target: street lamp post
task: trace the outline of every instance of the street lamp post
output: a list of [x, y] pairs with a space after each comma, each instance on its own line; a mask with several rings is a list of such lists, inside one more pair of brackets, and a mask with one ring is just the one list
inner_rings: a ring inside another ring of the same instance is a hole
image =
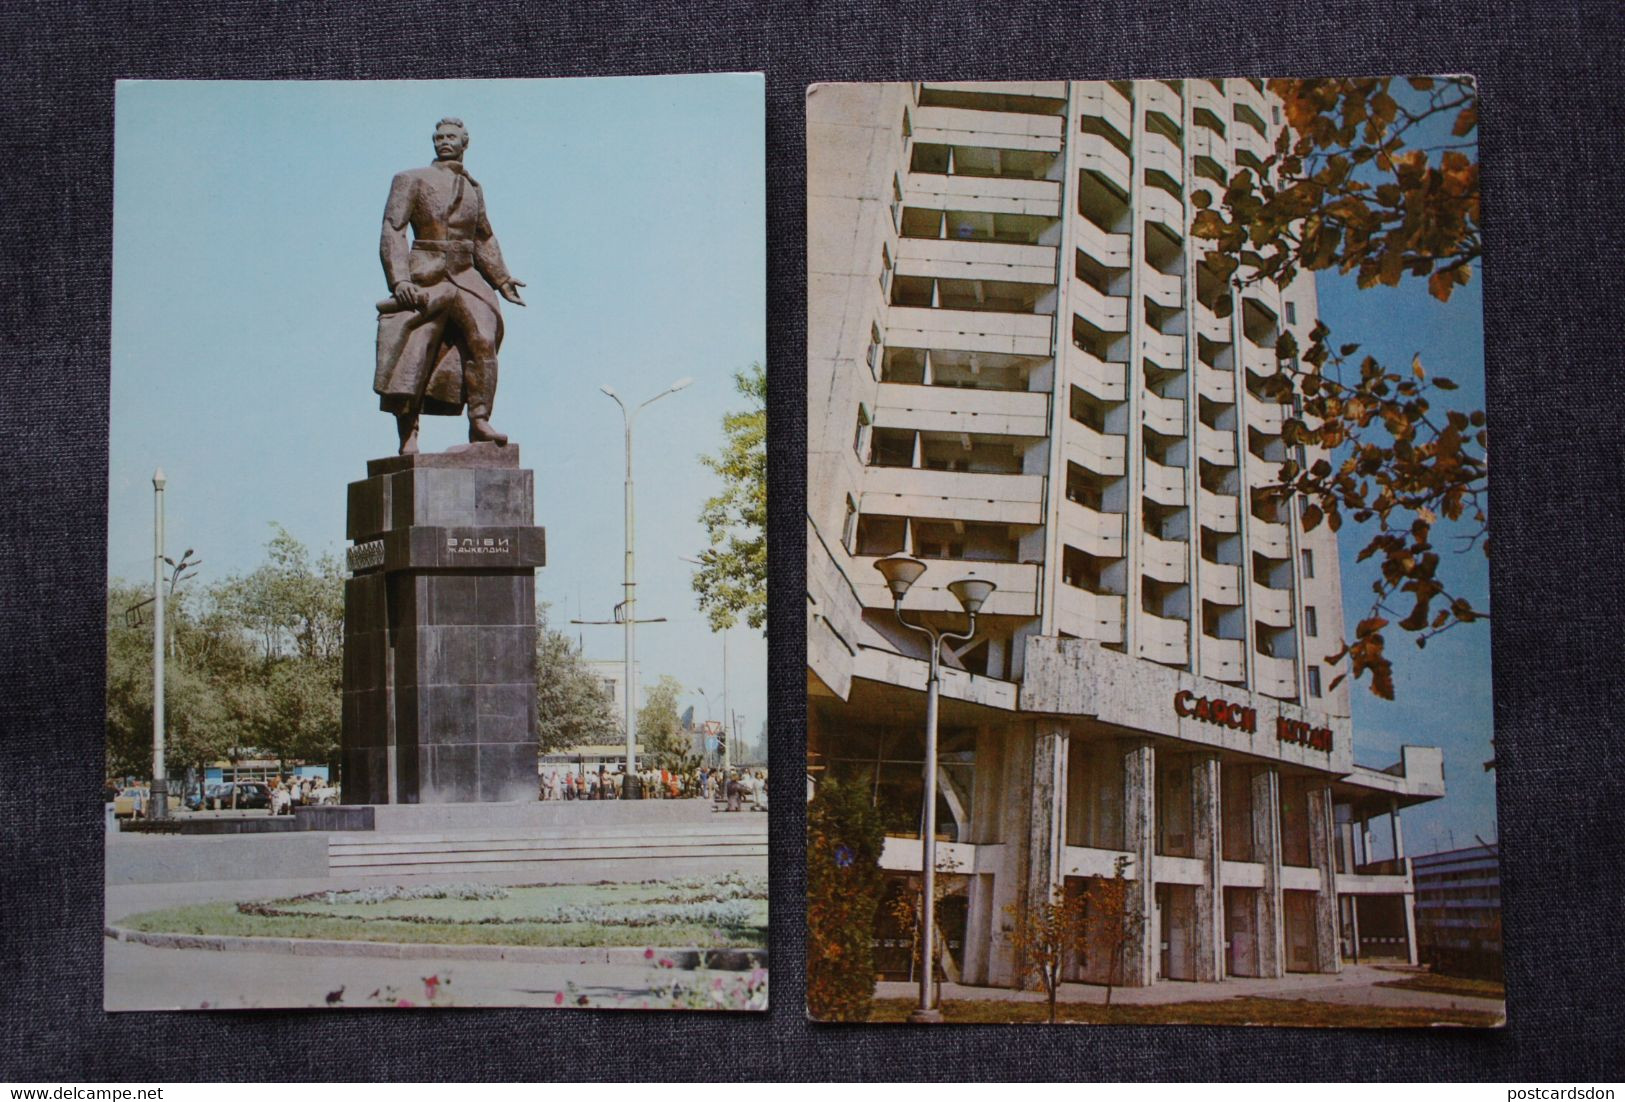
[[936, 959], [935, 930], [936, 813], [938, 758], [938, 719], [941, 643], [969, 642], [975, 635], [977, 613], [996, 587], [992, 582], [972, 577], [949, 582], [948, 588], [970, 619], [965, 634], [944, 633], [926, 624], [912, 624], [903, 618], [902, 603], [910, 587], [926, 571], [926, 563], [899, 553], [879, 560], [875, 565], [883, 575], [894, 599], [894, 612], [901, 625], [930, 638], [927, 691], [922, 844], [921, 966], [918, 1005], [908, 1019], [916, 1023], [939, 1023], [944, 1019], [932, 993]]
[[151, 478], [155, 494], [155, 511], [154, 598], [155, 628], [153, 642], [154, 689], [153, 696], [153, 774], [150, 797], [149, 819], [161, 820], [168, 818], [167, 779], [165, 752], [165, 596], [163, 583], [165, 538], [164, 531], [164, 492], [167, 479], [159, 467]]
[[683, 377], [663, 391], [630, 410], [612, 387], [603, 384], [601, 391], [614, 400], [621, 409], [625, 432], [625, 479], [624, 484], [625, 536], [623, 616], [624, 620], [625, 744], [625, 777], [622, 799], [637, 799], [642, 797], [641, 784], [636, 773], [635, 718], [636, 702], [635, 647], [636, 610], [635, 605], [635, 524], [633, 468], [633, 427], [637, 414], [653, 402], [690, 385], [693, 378]]

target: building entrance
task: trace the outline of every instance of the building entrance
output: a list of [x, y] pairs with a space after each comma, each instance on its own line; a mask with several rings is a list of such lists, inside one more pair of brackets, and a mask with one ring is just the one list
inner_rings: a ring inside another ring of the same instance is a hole
[[1156, 888], [1158, 923], [1161, 947], [1160, 977], [1168, 979], [1193, 981], [1197, 978], [1195, 943], [1196, 912], [1195, 887], [1190, 885], [1159, 884]]
[[1224, 926], [1226, 941], [1226, 974], [1230, 976], [1255, 977], [1260, 976], [1258, 942], [1258, 889], [1227, 887], [1224, 891]]

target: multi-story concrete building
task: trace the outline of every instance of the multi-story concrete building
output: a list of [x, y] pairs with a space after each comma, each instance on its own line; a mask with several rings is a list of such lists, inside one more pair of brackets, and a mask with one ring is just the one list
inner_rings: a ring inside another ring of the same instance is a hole
[[1414, 857], [1416, 929], [1420, 957], [1438, 972], [1501, 979], [1504, 972], [1498, 850], [1498, 843], [1483, 845]]
[[[1232, 286], [1202, 265], [1206, 246], [1188, 233], [1198, 191], [1218, 200], [1229, 174], [1269, 157], [1281, 118], [1257, 81], [1130, 81], [820, 85], [808, 94], [809, 273], [808, 564], [810, 770], [864, 777], [890, 821], [885, 863], [901, 877], [918, 871], [924, 723], [926, 645], [898, 625], [876, 560], [902, 551], [929, 564], [904, 608], [946, 628], [965, 624], [946, 583], [968, 576], [996, 582], [971, 643], [944, 653], [938, 824], [951, 893], [941, 909], [955, 968], [971, 983], [1013, 983], [1007, 932], [1024, 905], [1124, 868], [1137, 918], [1119, 982], [1334, 971], [1353, 946], [1354, 898], [1383, 898], [1406, 930], [1400, 952], [1415, 959], [1398, 809], [1444, 793], [1440, 751], [1410, 747], [1386, 770], [1355, 765], [1347, 685], [1332, 688], [1327, 663], [1344, 636], [1336, 536], [1263, 495], [1286, 456], [1282, 406], [1263, 396], [1283, 329], [1306, 338], [1317, 317], [1314, 284]], [[1391, 815], [1397, 862], [1371, 863], [1365, 824]], [[1074, 966], [1076, 978], [1104, 980], [1108, 954], [1092, 952]]]

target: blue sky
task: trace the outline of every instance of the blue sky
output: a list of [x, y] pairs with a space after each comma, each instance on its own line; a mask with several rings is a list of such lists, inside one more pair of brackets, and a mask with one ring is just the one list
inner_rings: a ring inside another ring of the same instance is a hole
[[[1387, 703], [1369, 692], [1367, 679], [1351, 685], [1358, 762], [1383, 768], [1397, 760], [1401, 744], [1442, 747], [1445, 756], [1446, 798], [1404, 811], [1406, 851], [1414, 854], [1496, 840], [1495, 775], [1482, 767], [1494, 755], [1490, 742], [1493, 729], [1489, 623], [1457, 626], [1419, 650], [1409, 634], [1393, 626], [1385, 631], [1385, 652], [1394, 662], [1396, 700]], [[1434, 409], [1484, 410], [1485, 404], [1481, 274], [1475, 269], [1473, 280], [1442, 304], [1427, 293], [1424, 279], [1405, 278], [1398, 287], [1357, 289], [1354, 277], [1327, 271], [1316, 276], [1321, 318], [1332, 330], [1331, 344], [1360, 343], [1353, 362], [1368, 353], [1393, 370], [1408, 371], [1413, 356], [1420, 356], [1425, 372], [1458, 382], [1460, 390], [1434, 396]], [[1479, 546], [1458, 554], [1460, 542], [1450, 537], [1476, 530], [1476, 525], [1441, 522], [1434, 528], [1434, 543], [1442, 557], [1441, 576], [1449, 589], [1482, 610], [1490, 608], [1487, 558]], [[1350, 627], [1369, 614], [1373, 596], [1370, 585], [1377, 577], [1376, 557], [1361, 565], [1353, 560], [1377, 528], [1346, 523], [1339, 534], [1345, 618]], [[1450, 118], [1422, 138], [1424, 144], [1447, 140]], [[1387, 830], [1380, 825], [1373, 833], [1380, 852], [1388, 852]], [[1414, 98], [1408, 91], [1397, 90], [1401, 103]], [[1399, 617], [1410, 607], [1401, 594]]]
[[[472, 136], [465, 162], [486, 193], [492, 223], [528, 307], [504, 306], [506, 333], [493, 423], [512, 437], [536, 475], [536, 521], [547, 528], [549, 561], [536, 586], [556, 625], [574, 616], [606, 620], [621, 597], [623, 439], [620, 409], [597, 389], [606, 382], [635, 404], [687, 375], [696, 383], [644, 410], [636, 429], [639, 613], [671, 621], [641, 628], [638, 639], [642, 684], [671, 673], [705, 714], [695, 686], [720, 694], [722, 645], [695, 608], [687, 562], [707, 544], [698, 508], [719, 486], [697, 457], [718, 447], [721, 414], [739, 405], [732, 374], [765, 357], [764, 83], [756, 75], [539, 81], [307, 82], [126, 82], [117, 91], [108, 575], [137, 581], [151, 577], [152, 470], [165, 469], [169, 550], [197, 549], [205, 583], [257, 566], [275, 521], [316, 551], [342, 551], [346, 483], [364, 477], [366, 460], [395, 452], [394, 426], [372, 394], [376, 301], [388, 294], [377, 255], [380, 221], [392, 174], [431, 162], [430, 132], [443, 115], [463, 117]], [[730, 703], [752, 739], [766, 718], [765, 640], [743, 625], [729, 633]], [[424, 418], [424, 450], [439, 450], [466, 439], [463, 418]], [[581, 628], [589, 658], [620, 657], [618, 628]]]

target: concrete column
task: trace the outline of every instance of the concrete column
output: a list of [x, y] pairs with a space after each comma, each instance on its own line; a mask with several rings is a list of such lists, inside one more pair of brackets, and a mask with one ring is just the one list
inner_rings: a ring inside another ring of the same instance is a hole
[[1052, 899], [1054, 888], [1062, 882], [1067, 765], [1069, 733], [1065, 726], [1051, 721], [1041, 721], [1035, 724], [1031, 760], [1030, 798], [1027, 802], [1027, 863], [1025, 879], [1025, 898], [1027, 907], [1037, 906]]
[[[1419, 964], [1415, 914], [1415, 900], [1414, 891], [1408, 891], [1403, 897], [1403, 904], [1406, 930], [1408, 963], [1414, 966]], [[1410, 884], [1409, 872], [1407, 874], [1407, 884]]]
[[1259, 892], [1258, 937], [1258, 970], [1260, 978], [1279, 978], [1285, 975], [1285, 960], [1281, 874], [1281, 846], [1279, 812], [1279, 774], [1273, 766], [1260, 766], [1254, 774], [1252, 789], [1253, 819], [1253, 844], [1255, 859], [1264, 866], [1263, 886]]
[[1221, 980], [1224, 974], [1225, 944], [1223, 933], [1222, 838], [1220, 763], [1218, 756], [1196, 756], [1191, 769], [1194, 856], [1203, 862], [1203, 883], [1196, 892], [1196, 980], [1206, 982]]
[[1360, 835], [1361, 845], [1360, 864], [1369, 864], [1372, 859], [1372, 837], [1369, 817], [1361, 817], [1360, 822]]
[[1133, 919], [1138, 925], [1124, 950], [1123, 981], [1124, 986], [1148, 986], [1155, 978], [1159, 952], [1155, 926], [1154, 858], [1156, 825], [1155, 806], [1155, 751], [1149, 740], [1125, 739], [1122, 744], [1124, 759], [1124, 847], [1132, 856], [1132, 866], [1126, 871], [1136, 879], [1130, 893]]
[[1308, 817], [1311, 861], [1319, 874], [1320, 884], [1316, 899], [1315, 912], [1317, 970], [1323, 973], [1341, 972], [1341, 954], [1339, 949], [1335, 854], [1335, 840], [1332, 797], [1330, 786], [1308, 786], [1305, 790]]
[[1405, 855], [1401, 822], [1397, 800], [1390, 800], [1390, 815], [1393, 855], [1396, 860], [1403, 859]]

